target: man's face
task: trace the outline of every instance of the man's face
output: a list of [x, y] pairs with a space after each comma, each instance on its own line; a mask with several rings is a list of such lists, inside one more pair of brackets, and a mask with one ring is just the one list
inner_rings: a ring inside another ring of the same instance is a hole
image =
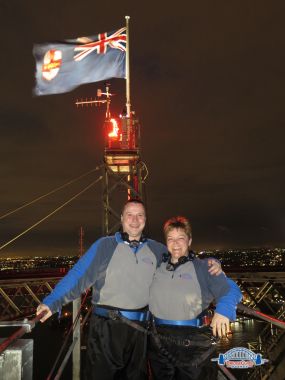
[[168, 250], [171, 255], [171, 260], [173, 263], [177, 262], [180, 257], [188, 255], [188, 251], [192, 241], [186, 234], [183, 229], [179, 228], [176, 228], [168, 232], [166, 239], [166, 242]]
[[141, 236], [143, 230], [145, 226], [146, 219], [145, 210], [142, 204], [138, 203], [133, 203], [131, 202], [126, 205], [124, 209], [121, 217], [121, 221], [123, 229], [123, 233], [124, 232], [128, 233], [130, 241], [131, 240], [139, 240]]

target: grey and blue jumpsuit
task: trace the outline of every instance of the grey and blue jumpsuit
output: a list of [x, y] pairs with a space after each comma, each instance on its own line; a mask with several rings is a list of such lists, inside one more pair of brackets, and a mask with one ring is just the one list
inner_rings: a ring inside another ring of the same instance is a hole
[[[149, 308], [154, 317], [156, 333], [165, 337], [170, 337], [174, 339], [150, 339], [149, 352], [150, 362], [154, 380], [163, 380], [216, 379], [216, 364], [211, 365], [210, 357], [204, 354], [211, 351], [211, 329], [207, 326], [203, 326], [203, 316], [212, 302], [216, 303], [216, 312], [227, 317], [233, 322], [236, 318], [236, 307], [242, 296], [239, 287], [222, 273], [218, 276], [209, 275], [207, 261], [192, 257], [192, 260], [187, 260], [180, 265], [169, 267], [167, 262], [163, 262], [157, 270], [150, 289], [150, 297]], [[189, 346], [180, 343], [189, 341], [189, 340], [198, 345]]]
[[113, 379], [146, 379], [146, 357], [145, 353], [146, 341], [145, 335], [120, 321], [108, 318], [108, 311], [112, 309], [121, 310], [122, 314], [131, 319], [144, 323], [148, 317], [149, 290], [157, 267], [160, 263], [162, 255], [166, 246], [151, 239], [146, 239], [136, 247], [131, 247], [129, 243], [123, 240], [120, 233], [116, 233], [114, 236], [104, 237], [96, 241], [84, 255], [43, 301], [50, 308], [53, 313], [59, 310], [64, 305], [79, 297], [87, 289], [92, 287], [92, 294], [93, 314], [90, 321], [88, 342], [86, 356], [87, 356], [85, 376], [87, 380], [94, 379], [106, 380]]

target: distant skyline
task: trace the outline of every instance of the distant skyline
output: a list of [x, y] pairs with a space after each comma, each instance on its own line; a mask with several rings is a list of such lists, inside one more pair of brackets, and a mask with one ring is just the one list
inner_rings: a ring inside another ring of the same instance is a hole
[[[272, 248], [257, 248], [239, 249], [217, 250], [207, 250], [196, 252], [199, 257], [216, 257], [221, 261], [224, 268], [230, 268], [232, 263], [238, 264], [242, 267], [251, 267], [252, 269], [259, 266], [263, 267], [270, 266], [283, 266], [285, 263], [285, 247], [276, 247]], [[44, 268], [50, 261], [50, 266], [46, 268], [53, 267], [61, 268], [61, 262], [71, 266], [73, 261], [69, 259], [73, 258], [76, 260], [77, 255], [64, 255], [52, 256], [48, 255], [44, 256], [16, 256], [8, 257], [0, 256], [0, 261], [1, 265], [0, 270], [12, 269], [13, 263], [17, 263], [17, 269], [21, 269], [19, 262], [25, 263], [25, 268], [31, 268], [38, 267], [39, 262]], [[60, 261], [54, 261], [59, 257]]]
[[[150, 237], [163, 241], [162, 225], [167, 218], [179, 214], [187, 216], [193, 224], [193, 250], [212, 249], [285, 246], [285, 169], [284, 143], [285, 139], [285, 118], [284, 95], [285, 81], [284, 2], [280, 0], [272, 2], [205, 2], [183, 1], [175, 10], [161, 1], [137, 3], [130, 1], [111, 5], [87, 0], [81, 4], [73, 0], [67, 3], [51, 0], [43, 12], [42, 3], [35, 0], [24, 2], [1, 0], [0, 15], [2, 35], [0, 70], [1, 91], [0, 96], [0, 216], [92, 169], [102, 162], [104, 145], [102, 129], [105, 107], [76, 108], [75, 99], [95, 96], [98, 88], [104, 89], [104, 83], [100, 82], [81, 86], [69, 93], [37, 97], [31, 96], [34, 85], [35, 62], [32, 53], [33, 44], [107, 32], [124, 26], [126, 15], [130, 15], [131, 73], [131, 106], [140, 119], [142, 141], [142, 158], [149, 170], [145, 189]], [[97, 185], [78, 199], [0, 252], [0, 256], [49, 254], [54, 255], [75, 254], [78, 250], [78, 231], [81, 226], [85, 229], [85, 248], [101, 235], [102, 208], [101, 185]], [[0, 221], [0, 246], [32, 225], [66, 201], [96, 177], [92, 176], [77, 184]], [[125, 81], [121, 79], [110, 80], [112, 91], [117, 94], [112, 102], [112, 114], [120, 113], [125, 105]]]

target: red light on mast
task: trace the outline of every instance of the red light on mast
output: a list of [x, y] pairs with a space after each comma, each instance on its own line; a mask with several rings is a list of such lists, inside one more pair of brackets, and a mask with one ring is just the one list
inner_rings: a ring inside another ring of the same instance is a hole
[[110, 122], [111, 122], [113, 127], [112, 131], [108, 134], [108, 137], [116, 139], [120, 138], [119, 137], [119, 129], [118, 124], [116, 120], [112, 118], [111, 120], [110, 118]]

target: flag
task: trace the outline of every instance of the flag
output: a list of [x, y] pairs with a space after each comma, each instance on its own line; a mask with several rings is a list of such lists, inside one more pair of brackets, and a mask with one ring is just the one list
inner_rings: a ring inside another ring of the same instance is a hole
[[85, 37], [53, 43], [35, 44], [32, 51], [36, 61], [36, 75], [35, 73], [36, 85], [34, 91], [35, 95], [42, 95], [62, 93], [70, 91], [82, 84], [95, 82], [112, 78], [125, 78], [126, 32], [126, 28], [122, 28], [114, 32], [97, 34], [97, 36]]

